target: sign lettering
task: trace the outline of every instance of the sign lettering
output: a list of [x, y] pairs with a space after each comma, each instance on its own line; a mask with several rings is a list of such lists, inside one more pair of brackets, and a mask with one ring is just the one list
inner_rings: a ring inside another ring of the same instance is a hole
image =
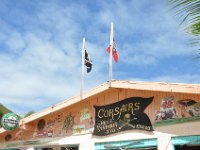
[[131, 97], [115, 103], [113, 104], [102, 106], [94, 106], [95, 108], [95, 123], [94, 132], [93, 134], [98, 136], [102, 136], [122, 131], [127, 130], [138, 129], [142, 130], [153, 131], [153, 129], [150, 120], [146, 114], [144, 112], [145, 108], [152, 102], [153, 98], [154, 97], [147, 98], [135, 97]]
[[1, 121], [2, 127], [6, 130], [10, 131], [14, 130], [18, 127], [19, 123], [19, 118], [16, 114], [12, 113], [7, 113], [9, 114], [5, 114], [2, 118]]

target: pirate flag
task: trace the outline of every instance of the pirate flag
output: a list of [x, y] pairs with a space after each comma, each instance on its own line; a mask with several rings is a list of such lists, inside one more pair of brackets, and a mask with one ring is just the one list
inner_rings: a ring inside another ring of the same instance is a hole
[[89, 56], [86, 50], [85, 51], [85, 65], [87, 68], [87, 73], [89, 73], [91, 71], [92, 67], [92, 61]]
[[144, 111], [147, 107], [149, 105], [150, 105], [153, 100], [153, 97], [146, 98], [138, 97], [131, 97], [112, 104], [101, 106], [94, 106], [95, 110], [95, 123], [93, 135], [99, 136], [103, 136], [123, 131], [128, 130], [133, 130], [135, 129], [140, 130], [153, 131], [152, 125], [150, 120], [148, 116]]

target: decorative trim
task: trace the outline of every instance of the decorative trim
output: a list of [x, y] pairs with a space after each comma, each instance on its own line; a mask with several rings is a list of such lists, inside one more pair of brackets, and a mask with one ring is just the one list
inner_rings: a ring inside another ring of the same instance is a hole
[[196, 117], [184, 118], [176, 119], [166, 120], [155, 122], [153, 125], [154, 127], [159, 126], [170, 125], [174, 124], [181, 123], [189, 122], [196, 121], [200, 120], [200, 116], [194, 116]]

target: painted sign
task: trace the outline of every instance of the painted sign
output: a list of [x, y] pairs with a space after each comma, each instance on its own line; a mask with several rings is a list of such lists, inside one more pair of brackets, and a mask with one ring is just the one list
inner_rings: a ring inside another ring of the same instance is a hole
[[48, 137], [53, 137], [53, 129], [55, 122], [55, 120], [48, 120], [47, 122], [47, 126], [48, 132], [47, 133]]
[[53, 130], [48, 130], [47, 135], [49, 137], [53, 137]]
[[[176, 100], [176, 107], [180, 109], [180, 116], [178, 116], [176, 108], [174, 106], [174, 101], [175, 101], [173, 96], [170, 97], [162, 99], [162, 102], [160, 111], [157, 112], [155, 121], [154, 126], [159, 126], [173, 124], [182, 123], [192, 121], [200, 120], [200, 103], [197, 102], [197, 101], [190, 99], [186, 99]], [[180, 117], [182, 118], [179, 118]]]
[[2, 118], [1, 121], [2, 127], [6, 130], [11, 131], [16, 129], [19, 125], [19, 118], [16, 114], [12, 113], [7, 113], [9, 114], [5, 114]]
[[84, 120], [90, 119], [91, 115], [90, 117], [89, 109], [87, 108], [85, 108], [81, 110], [80, 113], [80, 121], [82, 122]]
[[94, 106], [95, 108], [95, 120], [94, 133], [92, 134], [99, 136], [103, 136], [123, 131], [128, 130], [137, 129], [149, 131], [153, 131], [153, 129], [149, 118], [144, 112], [145, 108], [152, 102], [153, 98], [153, 97], [148, 98], [136, 97], [131, 97], [115, 103], [109, 105], [101, 106]]
[[179, 100], [178, 103], [181, 109], [181, 113], [182, 117], [191, 117], [200, 116], [200, 103], [196, 102], [195, 100], [189, 99], [182, 99], [184, 100]]
[[85, 125], [74, 125], [73, 128], [73, 133], [75, 134], [79, 133], [77, 134], [81, 134], [81, 132], [85, 130]]
[[74, 124], [74, 118], [71, 114], [71, 112], [69, 115], [65, 117], [64, 126], [63, 124], [63, 129], [68, 129], [66, 130], [70, 129], [71, 130]]
[[166, 97], [162, 99], [161, 106], [160, 110], [158, 111], [156, 115], [156, 119], [155, 119], [156, 121], [165, 120], [178, 118], [177, 112], [174, 106], [174, 96], [168, 96], [170, 97]]
[[33, 137], [41, 137], [39, 138], [44, 137], [48, 137], [48, 131], [37, 131], [33, 133]]
[[48, 129], [52, 129], [55, 123], [55, 120], [48, 120], [47, 123], [47, 127]]

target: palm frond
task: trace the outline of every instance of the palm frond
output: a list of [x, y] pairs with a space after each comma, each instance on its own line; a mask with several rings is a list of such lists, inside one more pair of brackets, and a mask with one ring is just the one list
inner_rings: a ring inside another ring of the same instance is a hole
[[[184, 31], [189, 34], [192, 38], [191, 42], [190, 40], [190, 44], [191, 44], [196, 47], [196, 46], [199, 47], [200, 45], [200, 0], [168, 0], [170, 8], [175, 11], [175, 14], [180, 17], [178, 18], [181, 19], [181, 25], [184, 26]], [[197, 58], [200, 58], [200, 49], [198, 49]]]

